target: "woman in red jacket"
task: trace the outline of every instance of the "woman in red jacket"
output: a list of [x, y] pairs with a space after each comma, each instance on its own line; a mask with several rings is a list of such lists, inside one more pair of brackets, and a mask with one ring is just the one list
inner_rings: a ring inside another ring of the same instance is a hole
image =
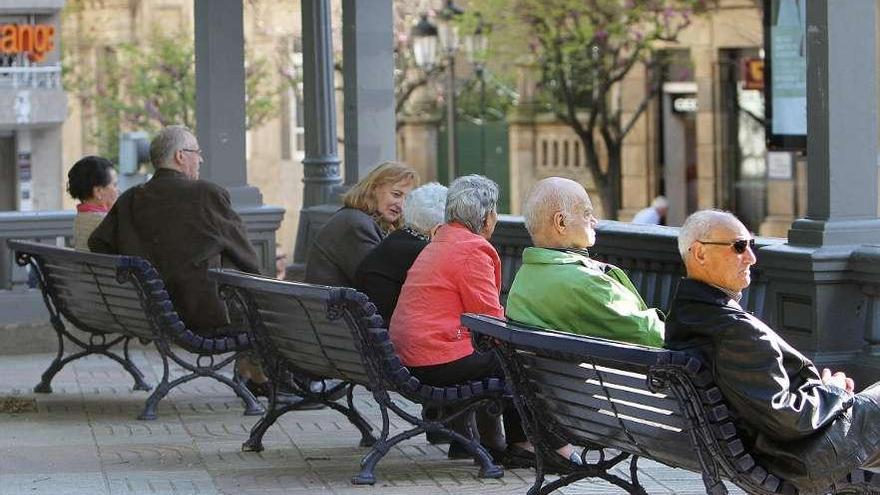
[[[453, 385], [487, 377], [503, 377], [503, 371], [494, 353], [480, 353], [473, 348], [469, 330], [460, 323], [461, 313], [475, 313], [503, 317], [504, 312], [499, 299], [501, 284], [501, 265], [498, 253], [488, 241], [494, 230], [497, 220], [498, 186], [492, 181], [477, 174], [457, 178], [450, 186], [446, 202], [445, 223], [421, 252], [408, 273], [390, 323], [391, 338], [401, 359], [422, 382], [436, 386]], [[499, 460], [508, 467], [519, 467], [530, 464], [534, 457], [513, 404], [504, 409], [505, 438], [497, 418], [481, 412], [476, 415], [482, 444]]]

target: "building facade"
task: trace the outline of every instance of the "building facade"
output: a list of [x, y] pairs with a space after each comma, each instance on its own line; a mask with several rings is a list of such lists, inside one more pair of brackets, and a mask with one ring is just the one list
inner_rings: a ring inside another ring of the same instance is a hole
[[1, 0], [0, 5], [0, 211], [13, 210], [57, 209], [61, 207], [60, 196], [56, 190], [61, 174], [62, 150], [62, 126], [67, 114], [67, 98], [61, 83], [60, 44], [60, 22], [63, 0]]

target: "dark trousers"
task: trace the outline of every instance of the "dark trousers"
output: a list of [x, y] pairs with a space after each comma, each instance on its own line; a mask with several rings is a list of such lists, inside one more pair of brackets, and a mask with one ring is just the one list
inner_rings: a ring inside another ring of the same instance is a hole
[[[410, 368], [411, 373], [424, 383], [435, 386], [445, 386], [461, 384], [485, 378], [504, 378], [503, 372], [500, 363], [494, 353], [480, 353], [476, 351], [468, 356], [445, 364]], [[503, 412], [503, 421], [507, 444], [518, 443], [527, 441], [518, 412], [512, 403], [506, 403]], [[484, 438], [483, 443], [489, 446], [496, 447], [490, 439]], [[483, 423], [480, 419], [478, 413], [478, 424]], [[481, 429], [481, 435], [487, 434]]]

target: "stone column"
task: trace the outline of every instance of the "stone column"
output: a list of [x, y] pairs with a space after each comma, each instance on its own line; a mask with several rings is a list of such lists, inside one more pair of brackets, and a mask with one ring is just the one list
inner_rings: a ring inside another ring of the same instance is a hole
[[[341, 183], [337, 149], [336, 112], [330, 0], [302, 0], [303, 61], [304, 78], [303, 83], [305, 133], [304, 184], [303, 209], [316, 205], [332, 202], [334, 187]], [[301, 218], [300, 225], [302, 231], [303, 222]]]
[[195, 0], [194, 11], [195, 27], [196, 106], [197, 133], [205, 162], [201, 169], [201, 177], [226, 187], [230, 192], [233, 203], [238, 206], [253, 206], [262, 204], [262, 197], [258, 189], [247, 184], [245, 141], [245, 98], [243, 8], [241, 0]]
[[880, 242], [880, 221], [878, 217], [877, 111], [876, 6], [875, 0], [811, 0], [806, 6], [808, 144], [807, 155], [807, 217], [791, 224], [788, 244], [761, 249], [757, 257], [769, 276], [767, 314], [775, 327], [794, 345], [813, 356], [819, 365], [843, 368], [856, 376], [857, 382], [874, 381], [880, 376], [880, 361], [867, 347], [865, 313], [870, 299], [852, 273], [853, 254], [861, 245]]
[[381, 162], [396, 159], [395, 126], [394, 65], [389, 45], [393, 38], [392, 13], [392, 0], [372, 0], [368, 2], [353, 0], [343, 0], [343, 25], [345, 164], [345, 186], [351, 186]]
[[437, 166], [440, 116], [436, 114], [424, 114], [401, 117], [402, 125], [400, 130], [401, 140], [401, 148], [399, 152], [400, 159], [417, 171], [422, 183], [438, 181], [438, 173]]
[[256, 249], [263, 274], [275, 275], [275, 234], [283, 217], [284, 209], [262, 205], [262, 195], [256, 187], [248, 185], [245, 143], [245, 103], [243, 13], [241, 0], [195, 0], [194, 8], [195, 26], [196, 104], [197, 133], [205, 161], [200, 172], [201, 177], [221, 185], [229, 190], [233, 205], [247, 226], [249, 239]]

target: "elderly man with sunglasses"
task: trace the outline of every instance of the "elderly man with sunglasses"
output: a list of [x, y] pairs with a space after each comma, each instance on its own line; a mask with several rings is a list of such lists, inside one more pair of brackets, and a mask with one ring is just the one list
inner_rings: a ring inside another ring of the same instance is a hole
[[756, 261], [752, 236], [742, 223], [730, 213], [706, 209], [691, 215], [680, 229], [678, 247], [686, 267], [687, 277], [681, 280], [666, 323], [666, 347], [698, 354], [709, 367], [751, 451], [756, 452], [763, 463], [807, 493], [823, 493], [857, 467], [876, 469], [880, 463], [880, 387], [876, 384], [855, 395], [853, 380], [841, 372], [819, 371], [809, 359], [787, 343], [774, 330], [739, 306], [742, 291], [750, 284], [750, 268]]

